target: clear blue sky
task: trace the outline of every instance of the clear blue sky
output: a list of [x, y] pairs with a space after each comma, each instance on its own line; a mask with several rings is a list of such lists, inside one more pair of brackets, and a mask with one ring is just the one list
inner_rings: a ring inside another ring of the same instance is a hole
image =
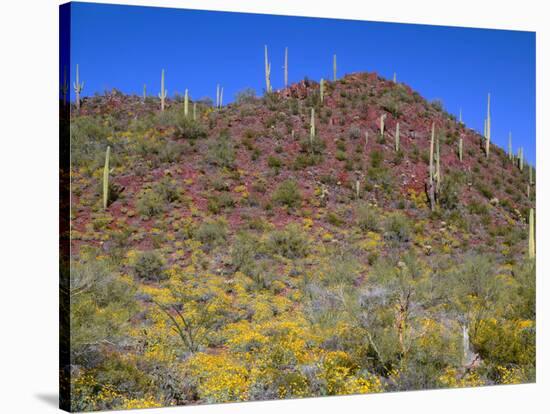
[[332, 77], [332, 55], [336, 52], [338, 60], [338, 75], [362, 71], [376, 72], [390, 79], [396, 71], [398, 81], [405, 82], [429, 100], [441, 99], [448, 111], [457, 115], [462, 106], [463, 119], [468, 126], [482, 131], [486, 108], [487, 93], [491, 92], [492, 140], [507, 149], [508, 132], [512, 130], [515, 153], [518, 146], [524, 146], [527, 160], [535, 162], [535, 32], [478, 29], [281, 16], [83, 3], [72, 3], [71, 72], [74, 80], [75, 64], [79, 63], [81, 80], [85, 81], [84, 96], [115, 88], [124, 92], [141, 94], [143, 83], [147, 84], [148, 94], [156, 96], [160, 88], [160, 74], [163, 67], [166, 72], [166, 87], [170, 96], [187, 88], [194, 99], [206, 96], [215, 97], [217, 83], [224, 86], [224, 103], [231, 101], [237, 92], [247, 87], [254, 88], [260, 96], [264, 87], [264, 44], [268, 45], [272, 69], [271, 81], [275, 89], [283, 86], [284, 47], [289, 47], [289, 82], [298, 81], [306, 77], [317, 80]]

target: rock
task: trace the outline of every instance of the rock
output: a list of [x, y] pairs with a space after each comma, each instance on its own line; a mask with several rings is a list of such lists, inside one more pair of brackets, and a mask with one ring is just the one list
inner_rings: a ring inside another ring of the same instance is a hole
[[499, 203], [499, 199], [495, 197], [490, 200], [490, 204], [494, 205], [498, 205]]

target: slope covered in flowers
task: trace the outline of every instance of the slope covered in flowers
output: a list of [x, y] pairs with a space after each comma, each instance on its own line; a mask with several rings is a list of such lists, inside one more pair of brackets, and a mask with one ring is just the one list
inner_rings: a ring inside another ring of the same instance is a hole
[[[215, 110], [207, 99], [192, 101], [195, 114], [184, 115], [182, 99], [169, 100], [163, 113], [156, 99], [122, 95], [116, 91], [84, 100], [80, 113], [72, 113], [71, 124], [71, 367], [72, 406], [75, 411], [272, 399], [529, 382], [535, 379], [535, 262], [527, 258], [528, 212], [536, 204], [527, 166], [521, 171], [503, 150], [493, 145], [487, 158], [483, 138], [443, 110], [439, 102], [429, 103], [406, 85], [385, 80], [372, 73], [359, 73], [325, 84], [325, 96], [321, 103], [318, 84], [307, 80], [259, 98], [244, 90], [231, 105]], [[440, 143], [441, 189], [435, 211], [431, 211], [426, 191], [432, 123]], [[111, 147], [108, 208], [102, 206], [103, 168], [106, 148]], [[311, 108], [315, 113], [315, 135], [310, 136]], [[463, 139], [463, 161], [458, 158], [458, 140]], [[384, 135], [380, 133], [380, 116], [386, 114]], [[395, 141], [397, 122], [400, 128], [399, 150]]]

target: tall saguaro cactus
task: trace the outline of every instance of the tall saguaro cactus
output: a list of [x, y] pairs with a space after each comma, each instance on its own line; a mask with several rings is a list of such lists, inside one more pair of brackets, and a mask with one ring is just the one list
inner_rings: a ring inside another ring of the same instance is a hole
[[316, 131], [315, 130], [315, 112], [314, 108], [311, 108], [310, 128], [310, 143], [313, 144], [313, 139], [314, 141]]
[[436, 184], [435, 188], [436, 198], [437, 199], [440, 193], [441, 181], [440, 157], [440, 150], [439, 133], [436, 138]]
[[84, 87], [84, 82], [80, 83], [79, 80], [79, 66], [80, 65], [76, 64], [76, 79], [74, 83], [73, 82], [73, 86], [75, 93], [75, 102], [77, 111], [81, 110], [80, 109], [81, 104], [80, 99], [80, 95]]
[[105, 162], [103, 174], [103, 209], [106, 210], [108, 205], [109, 197], [109, 166], [110, 150], [110, 146], [108, 146], [106, 150]]
[[336, 81], [337, 79], [337, 57], [335, 53], [333, 56], [333, 81]]
[[461, 163], [463, 160], [463, 138], [464, 137], [460, 136], [458, 145], [459, 147], [459, 159]]
[[396, 123], [395, 141], [395, 149], [397, 153], [399, 151], [400, 139], [400, 131], [399, 122]]
[[187, 117], [188, 117], [188, 109], [189, 104], [188, 89], [185, 89], [184, 100], [184, 116]]
[[387, 115], [386, 114], [382, 114], [380, 118], [380, 135], [383, 136], [384, 136], [385, 119]]
[[490, 98], [491, 96], [489, 92], [488, 96], [487, 105], [487, 109], [486, 130], [486, 138], [485, 142], [486, 148], [486, 157], [489, 158], [490, 145], [491, 137], [491, 126], [490, 105]]
[[143, 84], [142, 101], [144, 103], [145, 103], [147, 95], [147, 93], [146, 84]]
[[161, 76], [161, 89], [158, 96], [159, 96], [161, 103], [161, 111], [164, 111], [165, 107], [165, 100], [167, 96], [167, 91], [165, 88], [165, 73], [164, 69], [162, 69]]
[[460, 108], [459, 113], [459, 124], [461, 125], [463, 124], [462, 117], [462, 108]]
[[222, 107], [223, 103], [223, 87], [221, 87], [221, 89], [219, 84], [217, 84], [216, 95], [216, 108], [219, 109]]
[[271, 68], [271, 64], [268, 59], [268, 50], [267, 45], [264, 45], [264, 50], [265, 70], [265, 71], [266, 93], [270, 93], [272, 91], [271, 86], [270, 78]]
[[288, 86], [288, 47], [285, 47], [284, 67], [284, 83], [286, 89]]
[[512, 132], [511, 130], [508, 134], [508, 159], [511, 161], [513, 161], [514, 157], [514, 153], [512, 151]]
[[432, 127], [430, 145], [429, 169], [429, 176], [427, 186], [427, 191], [430, 203], [431, 211], [435, 211], [435, 200], [434, 177], [434, 161], [435, 127], [435, 123], [432, 123]]
[[320, 100], [321, 104], [323, 103], [324, 99], [324, 80], [325, 79], [321, 78], [320, 83]]
[[397, 82], [397, 76], [395, 71], [393, 74], [393, 83], [396, 84]]
[[193, 104], [193, 120], [196, 121], [197, 113], [197, 105], [195, 101]]
[[528, 255], [529, 253], [529, 259], [534, 259], [535, 257], [535, 231], [534, 216], [534, 212], [533, 208], [530, 209], [529, 218], [529, 244], [528, 248], [529, 250]]
[[533, 177], [532, 165], [529, 165], [529, 184], [532, 185], [534, 184]]

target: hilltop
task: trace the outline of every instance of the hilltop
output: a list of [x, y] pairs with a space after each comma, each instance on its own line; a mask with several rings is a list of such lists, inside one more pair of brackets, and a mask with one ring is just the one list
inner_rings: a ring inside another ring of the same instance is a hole
[[[187, 116], [183, 97], [168, 99], [162, 112], [157, 98], [125, 95], [117, 91], [83, 99], [80, 110], [71, 115], [71, 251], [75, 287], [95, 279], [117, 293], [93, 292], [97, 308], [76, 301], [74, 352], [76, 409], [95, 409], [295, 397], [534, 381], [534, 263], [528, 258], [529, 212], [535, 205], [535, 169], [491, 143], [488, 157], [484, 138], [445, 111], [440, 102], [429, 102], [407, 85], [380, 78], [376, 73], [357, 73], [324, 83], [322, 103], [319, 83], [307, 79], [259, 98], [246, 89], [230, 104], [217, 109], [207, 100], [189, 100]], [[433, 209], [428, 196], [431, 132], [439, 146], [439, 189]], [[103, 326], [102, 311], [116, 316], [98, 336], [82, 327], [82, 320]], [[107, 209], [102, 206], [105, 152], [110, 147]], [[97, 384], [106, 382], [119, 390], [115, 397], [101, 399]], [[91, 392], [84, 380], [97, 385]]]

